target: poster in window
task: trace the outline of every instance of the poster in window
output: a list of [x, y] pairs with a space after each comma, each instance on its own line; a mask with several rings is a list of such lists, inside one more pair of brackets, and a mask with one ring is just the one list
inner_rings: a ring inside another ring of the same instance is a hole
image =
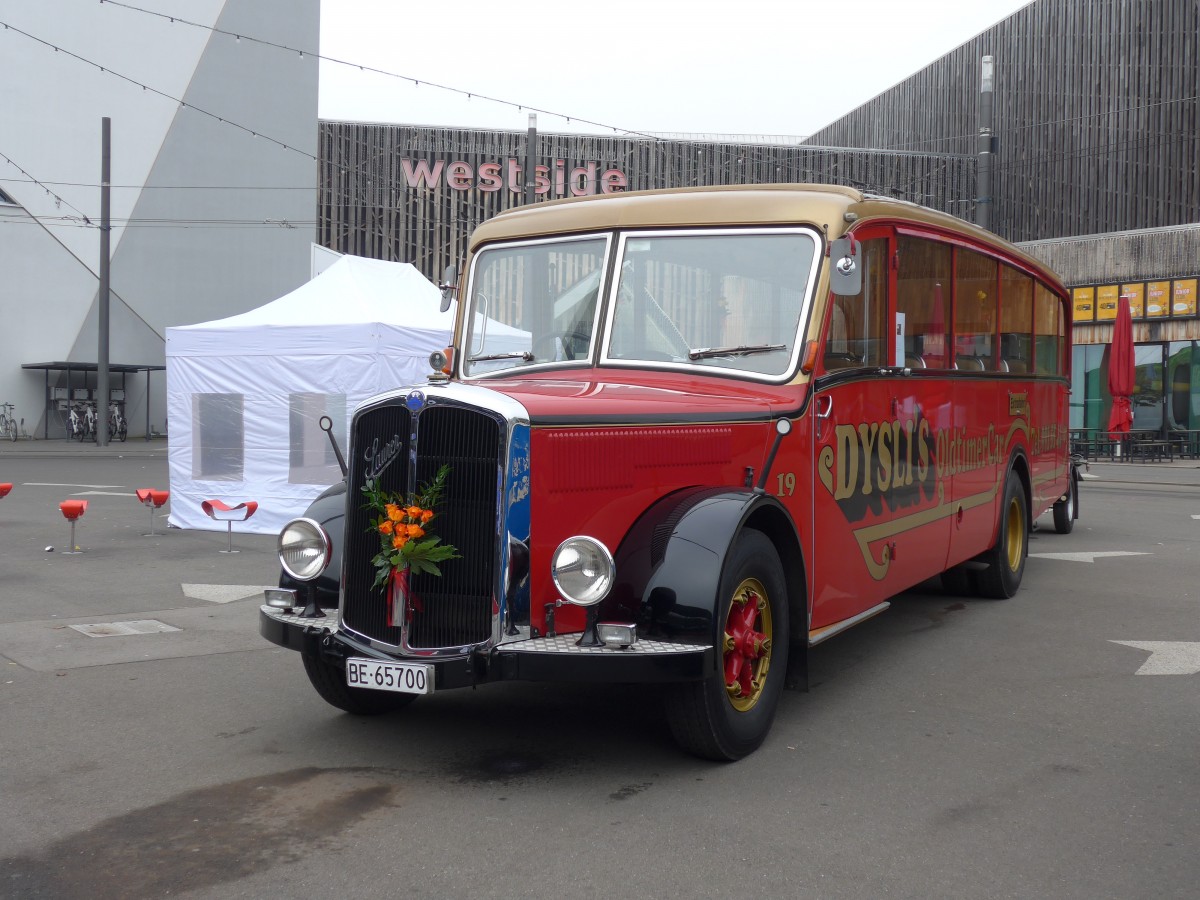
[[1115, 320], [1117, 313], [1118, 300], [1120, 292], [1119, 285], [1106, 285], [1096, 288], [1097, 321], [1110, 321]]
[[1146, 305], [1146, 316], [1151, 318], [1167, 316], [1169, 310], [1171, 282], [1151, 282], [1147, 284]]
[[1144, 283], [1136, 283], [1134, 284], [1124, 284], [1120, 285], [1121, 293], [1129, 299], [1131, 317], [1136, 319], [1145, 317], [1145, 287]]
[[1172, 308], [1172, 314], [1178, 316], [1195, 316], [1197, 312], [1197, 279], [1187, 279], [1185, 280], [1175, 280], [1174, 285]]
[[1072, 296], [1074, 309], [1073, 322], [1089, 322], [1095, 320], [1095, 288], [1076, 288], [1072, 290]]

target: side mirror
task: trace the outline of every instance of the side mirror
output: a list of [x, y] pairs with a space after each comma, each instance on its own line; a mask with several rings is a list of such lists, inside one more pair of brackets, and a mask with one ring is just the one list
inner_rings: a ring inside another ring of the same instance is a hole
[[849, 234], [833, 241], [829, 247], [830, 269], [830, 288], [836, 296], [854, 296], [861, 293], [862, 287], [861, 244]]
[[439, 286], [441, 290], [441, 300], [440, 311], [445, 312], [449, 309], [451, 302], [456, 298], [458, 289], [457, 280], [457, 266], [451, 265], [445, 269], [442, 282]]

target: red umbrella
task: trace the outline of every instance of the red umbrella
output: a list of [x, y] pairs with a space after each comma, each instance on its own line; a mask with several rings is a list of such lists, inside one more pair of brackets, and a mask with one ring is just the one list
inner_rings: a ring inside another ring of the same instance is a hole
[[1133, 420], [1133, 414], [1130, 399], [1135, 387], [1135, 360], [1129, 299], [1126, 295], [1120, 295], [1108, 362], [1108, 388], [1113, 401], [1107, 429], [1112, 437], [1117, 438], [1121, 435], [1130, 432]]

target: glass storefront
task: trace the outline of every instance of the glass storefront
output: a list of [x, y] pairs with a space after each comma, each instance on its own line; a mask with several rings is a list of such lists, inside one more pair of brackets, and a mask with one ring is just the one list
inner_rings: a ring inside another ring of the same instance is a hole
[[[1135, 392], [1132, 399], [1135, 431], [1160, 432], [1200, 430], [1200, 341], [1179, 341], [1169, 343], [1138, 344], [1135, 348]], [[1105, 430], [1112, 404], [1107, 385], [1109, 344], [1075, 345], [1073, 350], [1070, 410], [1070, 427], [1074, 430]]]

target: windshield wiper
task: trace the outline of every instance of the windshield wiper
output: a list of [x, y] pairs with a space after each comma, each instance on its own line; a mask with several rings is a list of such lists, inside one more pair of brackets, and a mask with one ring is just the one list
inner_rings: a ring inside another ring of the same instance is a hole
[[785, 344], [760, 344], [758, 345], [742, 345], [733, 347], [702, 348], [689, 350], [688, 355], [689, 359], [696, 360], [727, 356], [744, 356], [787, 349]]
[[468, 358], [469, 362], [491, 361], [509, 359], [521, 359], [526, 362], [533, 361], [535, 357], [531, 351], [517, 351], [512, 352], [483, 355], [475, 355]]

